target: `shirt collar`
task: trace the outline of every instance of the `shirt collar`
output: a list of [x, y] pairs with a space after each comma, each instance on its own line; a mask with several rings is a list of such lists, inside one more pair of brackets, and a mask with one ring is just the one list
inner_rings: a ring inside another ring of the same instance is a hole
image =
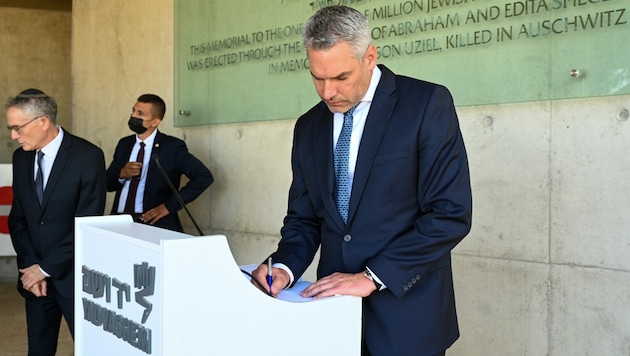
[[364, 97], [361, 101], [365, 101], [370, 102], [372, 101], [377, 87], [379, 82], [382, 75], [382, 73], [379, 67], [375, 66], [373, 70], [371, 79], [370, 84], [366, 93]]
[[58, 125], [57, 124], [58, 133], [56, 137], [50, 142], [45, 146], [40, 149], [43, 153], [44, 153], [45, 157], [50, 157], [48, 158], [56, 157], [58, 151], [59, 151], [62, 141], [63, 141], [64, 133], [63, 129]]
[[154, 130], [154, 132], [144, 140], [145, 141], [139, 139], [138, 135], [136, 133], [136, 144], [140, 144], [138, 143], [143, 142], [145, 143], [145, 147], [150, 147], [152, 146], [156, 136], [158, 130]]

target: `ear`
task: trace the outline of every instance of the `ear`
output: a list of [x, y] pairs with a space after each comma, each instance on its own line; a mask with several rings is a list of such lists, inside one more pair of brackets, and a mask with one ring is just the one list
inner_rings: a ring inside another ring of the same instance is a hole
[[39, 118], [38, 121], [39, 126], [45, 131], [53, 124], [50, 118], [49, 117], [44, 115]]
[[365, 64], [369, 70], [373, 70], [375, 67], [377, 63], [378, 55], [376, 48], [373, 44], [370, 44], [367, 49], [363, 60]]

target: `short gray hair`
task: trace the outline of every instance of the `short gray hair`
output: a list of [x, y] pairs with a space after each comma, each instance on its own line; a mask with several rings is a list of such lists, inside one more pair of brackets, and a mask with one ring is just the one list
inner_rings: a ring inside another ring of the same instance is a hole
[[323, 8], [316, 12], [306, 23], [302, 33], [303, 44], [306, 49], [321, 50], [325, 50], [329, 49], [341, 41], [345, 41], [350, 45], [353, 55], [359, 60], [363, 58], [371, 41], [369, 25], [368, 21], [358, 10], [342, 5], [336, 5]]
[[50, 119], [52, 123], [56, 123], [57, 105], [55, 99], [36, 89], [27, 89], [16, 96], [9, 98], [5, 104], [5, 111], [13, 107], [20, 109], [24, 114], [38, 116], [46, 116]]

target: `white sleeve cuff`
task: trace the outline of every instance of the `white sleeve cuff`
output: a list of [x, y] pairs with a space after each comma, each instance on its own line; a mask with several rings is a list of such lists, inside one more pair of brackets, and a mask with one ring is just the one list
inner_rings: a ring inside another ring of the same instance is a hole
[[282, 269], [288, 273], [290, 277], [290, 281], [286, 288], [285, 289], [292, 285], [294, 280], [294, 276], [292, 272], [285, 264], [279, 263], [273, 263], [273, 267]]
[[380, 279], [376, 274], [374, 274], [372, 270], [367, 266], [366, 267], [366, 268], [370, 273], [373, 279], [381, 286], [379, 289], [379, 291], [386, 289], [387, 287]]

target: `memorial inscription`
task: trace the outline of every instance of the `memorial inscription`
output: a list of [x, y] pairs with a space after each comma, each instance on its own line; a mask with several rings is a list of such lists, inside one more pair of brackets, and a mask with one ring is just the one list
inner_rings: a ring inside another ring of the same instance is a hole
[[[331, 0], [317, 1], [285, 0], [261, 3], [253, 0], [227, 4], [216, 0], [193, 3], [179, 1], [176, 6], [176, 91], [178, 110], [190, 111], [192, 115], [175, 118], [179, 126], [295, 118], [318, 100], [308, 76], [309, 64], [301, 44], [301, 32], [304, 21], [319, 8], [335, 4], [344, 4], [359, 9], [370, 21], [372, 38], [379, 55], [379, 61], [399, 73], [443, 84], [450, 88], [458, 106], [625, 94], [630, 93], [630, 66], [619, 54], [629, 45], [630, 33], [628, 3], [620, 0], [526, 0], [520, 1], [436, 0], [396, 1], [378, 0]], [[578, 68], [590, 75], [571, 81], [570, 70]], [[505, 84], [514, 85], [510, 90], [505, 90]], [[243, 96], [247, 98], [247, 104], [241, 105]]]

